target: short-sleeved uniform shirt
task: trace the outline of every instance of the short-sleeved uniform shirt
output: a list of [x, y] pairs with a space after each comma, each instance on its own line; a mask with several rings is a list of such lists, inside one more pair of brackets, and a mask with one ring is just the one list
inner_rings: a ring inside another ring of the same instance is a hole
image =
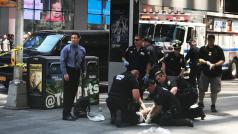
[[[224, 52], [223, 52], [222, 48], [216, 45], [212, 48], [210, 48], [206, 46], [201, 47], [199, 53], [199, 58], [204, 59], [206, 61], [208, 61], [212, 63], [213, 64], [214, 64], [219, 61], [221, 60], [225, 60]], [[209, 77], [216, 77], [221, 75], [222, 73], [222, 66], [215, 66], [215, 68], [211, 70], [210, 69], [208, 65], [204, 64], [202, 64], [201, 67], [202, 70], [205, 75]]]
[[119, 74], [115, 76], [114, 75], [113, 81], [109, 94], [109, 99], [112, 100], [120, 102], [124, 104], [129, 102], [132, 98], [132, 89], [139, 89], [139, 85], [138, 82], [131, 73], [132, 72], [124, 72], [126, 73]]
[[185, 57], [185, 59], [186, 61], [190, 59], [189, 65], [191, 66], [189, 67], [197, 67], [197, 63], [199, 58], [199, 48], [197, 47], [192, 48], [190, 49]]
[[165, 111], [170, 110], [173, 106], [176, 107], [177, 110], [181, 110], [180, 109], [179, 103], [178, 105], [175, 97], [169, 90], [168, 90], [159, 85], [158, 84], [154, 92], [151, 94], [154, 101], [157, 105], [162, 105], [163, 107], [163, 111]]
[[174, 52], [170, 52], [172, 53], [169, 53], [167, 57], [165, 57], [164, 62], [166, 66], [165, 71], [166, 71], [166, 75], [169, 76], [178, 76], [181, 72], [181, 68], [185, 68], [186, 67], [185, 63], [184, 56], [181, 54], [176, 55]]
[[124, 55], [125, 59], [129, 62], [129, 66], [127, 68], [128, 71], [135, 69], [140, 71], [140, 74], [145, 74], [146, 67], [149, 62], [150, 64], [149, 56], [146, 49], [144, 48], [140, 48], [138, 51], [135, 46], [130, 46], [126, 51]]

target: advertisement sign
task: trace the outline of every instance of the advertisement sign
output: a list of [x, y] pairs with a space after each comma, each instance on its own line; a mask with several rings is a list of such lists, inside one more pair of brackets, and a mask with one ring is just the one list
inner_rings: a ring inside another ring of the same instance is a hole
[[214, 19], [214, 31], [221, 32], [227, 32], [227, 20], [223, 19]]
[[29, 67], [30, 65], [29, 70], [30, 68], [29, 73], [29, 83], [30, 81], [29, 87], [30, 85], [29, 89], [29, 92], [30, 94], [39, 95], [41, 96], [42, 94], [42, 64], [30, 64]]
[[110, 32], [111, 38], [110, 51], [110, 61], [115, 62], [121, 62], [121, 58], [124, 51], [125, 51], [129, 44], [129, 1], [127, 0], [117, 1], [113, 0], [115, 1], [111, 1], [111, 9]]
[[62, 106], [63, 102], [63, 79], [61, 74], [51, 74], [46, 81], [46, 95], [45, 104], [46, 108], [53, 108], [57, 107]]
[[238, 21], [233, 21], [232, 24], [232, 32], [238, 32]]

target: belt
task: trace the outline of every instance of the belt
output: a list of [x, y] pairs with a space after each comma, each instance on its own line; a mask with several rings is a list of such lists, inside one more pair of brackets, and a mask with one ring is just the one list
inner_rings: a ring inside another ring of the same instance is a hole
[[67, 66], [66, 69], [75, 70], [76, 71], [81, 69], [76, 67], [71, 67]]

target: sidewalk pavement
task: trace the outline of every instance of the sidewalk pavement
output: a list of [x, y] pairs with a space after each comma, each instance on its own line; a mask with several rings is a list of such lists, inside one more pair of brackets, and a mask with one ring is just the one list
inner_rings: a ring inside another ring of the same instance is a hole
[[[17, 110], [5, 109], [1, 102], [0, 107], [0, 133], [3, 134], [132, 134], [143, 133], [144, 130], [148, 130], [152, 127], [160, 127], [159, 125], [153, 124], [145, 126], [137, 126], [122, 128], [117, 128], [110, 124], [110, 114], [105, 102], [106, 95], [102, 94], [100, 97], [100, 104], [91, 106], [93, 112], [100, 112], [102, 107], [102, 113], [105, 117], [105, 121], [97, 122], [93, 122], [86, 118], [81, 118], [75, 121], [66, 121], [62, 120], [62, 108], [47, 110], [31, 109]], [[205, 120], [196, 119], [194, 122], [194, 128], [184, 126], [180, 127], [161, 127], [169, 130], [173, 134], [223, 134], [227, 133], [232, 134], [236, 134], [238, 130], [237, 126], [238, 122], [238, 108], [237, 110], [238, 95], [235, 97], [229, 99], [225, 97], [219, 99], [217, 105], [219, 112], [217, 113], [211, 113], [209, 103], [210, 105], [210, 99], [208, 98], [205, 99], [205, 112], [208, 114]], [[6, 95], [0, 93], [0, 100], [4, 103], [4, 97], [6, 100]], [[147, 106], [153, 103], [150, 101], [146, 101]]]

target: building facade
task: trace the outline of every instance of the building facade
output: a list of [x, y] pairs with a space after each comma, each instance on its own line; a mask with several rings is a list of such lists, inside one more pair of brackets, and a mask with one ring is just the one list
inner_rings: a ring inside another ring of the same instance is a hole
[[[24, 20], [24, 32], [33, 32], [41, 30], [49, 30], [76, 29], [86, 30], [87, 29], [108, 29], [110, 20], [110, 0], [23, 0]], [[15, 34], [15, 27], [16, 9], [12, 8], [0, 7], [0, 34], [11, 33]]]

